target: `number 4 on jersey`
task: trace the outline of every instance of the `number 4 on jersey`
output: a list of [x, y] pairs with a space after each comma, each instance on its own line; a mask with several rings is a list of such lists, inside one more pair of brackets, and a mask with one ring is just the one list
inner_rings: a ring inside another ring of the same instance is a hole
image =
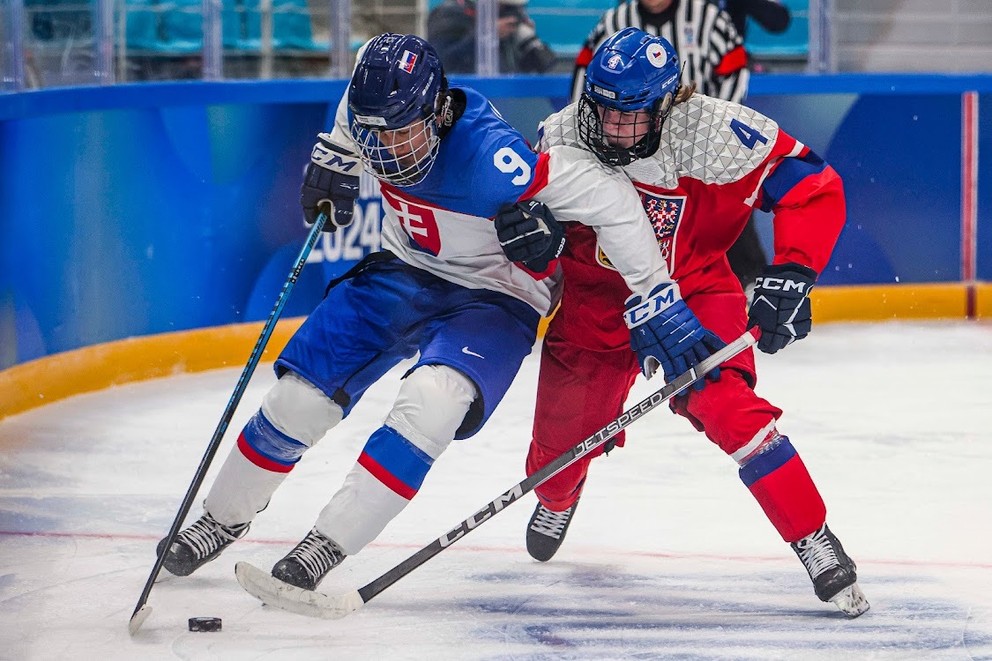
[[752, 149], [759, 142], [763, 144], [767, 143], [768, 139], [756, 129], [739, 121], [735, 117], [730, 123], [731, 128], [740, 140], [747, 148]]

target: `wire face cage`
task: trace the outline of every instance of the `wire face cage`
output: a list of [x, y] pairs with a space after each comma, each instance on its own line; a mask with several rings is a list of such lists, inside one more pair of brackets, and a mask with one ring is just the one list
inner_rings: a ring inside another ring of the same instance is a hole
[[423, 119], [416, 121], [405, 127], [397, 129], [378, 128], [360, 122], [360, 118], [356, 118], [351, 125], [351, 133], [358, 146], [360, 155], [367, 171], [381, 181], [400, 187], [412, 186], [422, 181], [434, 166], [440, 143], [435, 113], [431, 113]]

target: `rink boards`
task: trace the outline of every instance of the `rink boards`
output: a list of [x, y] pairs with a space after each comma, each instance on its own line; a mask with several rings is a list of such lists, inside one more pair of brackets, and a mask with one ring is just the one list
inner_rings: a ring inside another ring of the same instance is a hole
[[[325, 128], [344, 85], [339, 81], [163, 83], [0, 95], [0, 417], [72, 394], [139, 379], [243, 363], [287, 275], [306, 232], [298, 206], [300, 174], [316, 132]], [[992, 233], [992, 185], [992, 141], [992, 109], [992, 76], [861, 76], [756, 76], [749, 101], [826, 158], [844, 177], [848, 206], [848, 223], [813, 296], [817, 321], [992, 317]], [[379, 247], [380, 199], [374, 181], [365, 178], [355, 223], [346, 231], [321, 237], [285, 311], [286, 318], [304, 316], [322, 296], [325, 282]], [[532, 139], [538, 121], [565, 102], [566, 78], [519, 77], [468, 82], [490, 95], [507, 120]], [[283, 344], [296, 320], [277, 329], [269, 356]], [[769, 249], [771, 222], [758, 227]]]

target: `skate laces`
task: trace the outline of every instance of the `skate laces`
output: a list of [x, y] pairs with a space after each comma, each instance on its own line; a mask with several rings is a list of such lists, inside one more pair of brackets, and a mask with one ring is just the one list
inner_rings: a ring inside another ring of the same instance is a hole
[[539, 504], [539, 509], [533, 522], [530, 527], [534, 531], [556, 539], [560, 538], [566, 525], [570, 519], [574, 506], [560, 512], [554, 512]]
[[216, 521], [209, 513], [205, 513], [188, 528], [178, 534], [176, 540], [185, 544], [194, 551], [198, 559], [205, 558], [221, 547], [234, 541], [244, 534], [248, 527], [247, 523], [234, 526], [225, 526]]
[[825, 571], [841, 564], [834, 546], [825, 531], [825, 526], [812, 534], [794, 543], [794, 547], [797, 554], [808, 570], [813, 581]]
[[310, 576], [312, 580], [317, 581], [331, 568], [338, 564], [344, 558], [344, 554], [334, 542], [314, 529], [287, 555], [286, 560], [292, 559], [298, 562]]

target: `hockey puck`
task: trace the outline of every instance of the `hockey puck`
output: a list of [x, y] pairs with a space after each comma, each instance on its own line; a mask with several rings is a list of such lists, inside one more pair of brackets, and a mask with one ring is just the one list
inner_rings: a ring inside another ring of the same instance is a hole
[[221, 631], [222, 627], [222, 622], [221, 618], [213, 617], [194, 617], [188, 619], [188, 627], [190, 632], [214, 632]]

